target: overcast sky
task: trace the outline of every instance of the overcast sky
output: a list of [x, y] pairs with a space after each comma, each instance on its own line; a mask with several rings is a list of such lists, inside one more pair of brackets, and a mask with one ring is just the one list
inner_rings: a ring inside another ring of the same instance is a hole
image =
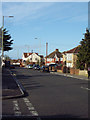
[[83, 34], [85, 33], [86, 29], [88, 26], [88, 2], [3, 2], [2, 5], [2, 12], [4, 16], [13, 15], [14, 17], [15, 18], [11, 18], [5, 17], [4, 21], [4, 25], [7, 29], [11, 35], [14, 41], [13, 48], [13, 50], [9, 52], [4, 53], [8, 55], [12, 58], [21, 58], [24, 51], [25, 52], [31, 52], [32, 50], [35, 52], [37, 52], [45, 56], [46, 50], [46, 42], [48, 42], [48, 54], [52, 52], [56, 49], [59, 49], [60, 53], [61, 52], [68, 50], [77, 46], [80, 42], [84, 36]]

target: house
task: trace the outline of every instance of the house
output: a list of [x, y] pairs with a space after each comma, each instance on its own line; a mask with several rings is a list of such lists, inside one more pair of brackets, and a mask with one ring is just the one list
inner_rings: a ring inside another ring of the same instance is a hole
[[14, 59], [9, 61], [11, 62], [10, 63], [13, 65], [20, 66], [22, 63], [22, 59]]
[[76, 47], [67, 51], [65, 51], [61, 54], [63, 54], [63, 63], [67, 62], [66, 63], [66, 66], [72, 68], [76, 68], [77, 55], [79, 51], [80, 45]]
[[41, 62], [45, 61], [44, 60], [42, 55], [38, 55], [38, 53], [23, 53], [22, 59], [22, 63], [23, 65], [30, 64], [39, 64], [40, 66]]
[[55, 51], [51, 53], [47, 56], [45, 58], [45, 65], [54, 64], [55, 63], [59, 64], [62, 63], [63, 59], [62, 61], [62, 56], [61, 51], [60, 53], [58, 49], [55, 50]]

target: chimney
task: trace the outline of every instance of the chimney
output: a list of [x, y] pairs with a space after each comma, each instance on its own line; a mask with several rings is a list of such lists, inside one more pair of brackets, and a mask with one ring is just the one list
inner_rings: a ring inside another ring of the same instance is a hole
[[27, 56], [29, 56], [29, 53], [27, 53]]
[[55, 51], [59, 51], [57, 48]]

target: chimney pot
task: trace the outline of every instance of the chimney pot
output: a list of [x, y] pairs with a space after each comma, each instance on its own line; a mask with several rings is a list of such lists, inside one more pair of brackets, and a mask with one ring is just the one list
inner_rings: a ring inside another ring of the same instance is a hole
[[57, 48], [56, 51], [59, 51]]

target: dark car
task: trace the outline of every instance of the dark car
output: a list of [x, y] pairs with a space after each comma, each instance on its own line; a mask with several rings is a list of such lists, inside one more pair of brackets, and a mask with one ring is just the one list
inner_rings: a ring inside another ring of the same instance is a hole
[[42, 70], [46, 67], [44, 65], [40, 67], [40, 70]]
[[45, 66], [44, 70], [45, 72], [49, 72], [49, 66]]
[[28, 65], [27, 68], [32, 69], [33, 67], [33, 65]]
[[49, 64], [49, 70], [52, 71], [56, 72], [57, 70], [57, 66], [59, 65], [55, 64]]
[[40, 71], [44, 71], [45, 67], [44, 65], [40, 67]]
[[10, 69], [15, 69], [15, 66], [14, 65], [10, 65]]
[[40, 66], [38, 65], [34, 65], [33, 68], [35, 70], [40, 70]]
[[42, 71], [40, 72], [49, 72], [49, 66], [42, 66], [40, 70]]

